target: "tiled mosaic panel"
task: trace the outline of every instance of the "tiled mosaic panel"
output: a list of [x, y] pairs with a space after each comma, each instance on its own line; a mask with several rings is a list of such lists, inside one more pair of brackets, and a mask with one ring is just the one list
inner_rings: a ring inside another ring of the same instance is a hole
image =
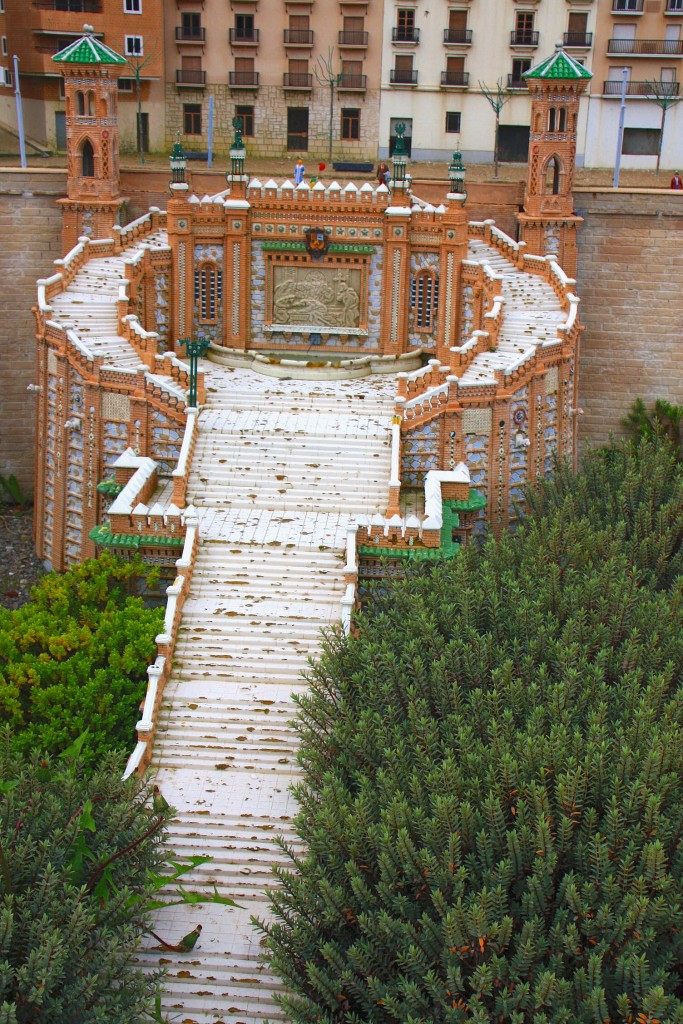
[[[465, 462], [470, 472], [471, 482], [471, 487], [477, 490], [481, 495], [488, 497], [489, 484], [488, 475], [488, 462], [489, 436], [467, 433], [465, 437]], [[485, 532], [486, 524], [486, 508], [477, 511], [474, 520], [474, 533], [479, 536]]]
[[511, 526], [519, 519], [518, 508], [522, 511], [525, 505], [524, 490], [528, 475], [528, 459], [529, 447], [522, 444], [517, 445], [517, 436], [528, 438], [529, 411], [528, 398], [528, 387], [524, 387], [514, 394], [510, 407], [510, 435], [512, 440], [509, 456], [509, 513]]
[[185, 429], [157, 410], [153, 410], [152, 417], [151, 457], [156, 461], [159, 475], [170, 475], [177, 465]]
[[170, 271], [166, 269], [159, 269], [154, 276], [155, 314], [155, 331], [159, 334], [158, 350], [161, 354], [168, 349], [168, 336], [170, 324], [169, 291]]
[[401, 480], [407, 486], [422, 486], [424, 482], [424, 476], [430, 470], [439, 469], [440, 430], [441, 418], [423, 425], [405, 434], [402, 439], [402, 465]]
[[545, 401], [544, 424], [544, 474], [547, 476], [551, 474], [554, 468], [555, 454], [557, 450], [558, 434], [557, 394], [547, 395]]
[[128, 424], [109, 420], [103, 422], [102, 427], [103, 449], [103, 461], [106, 469], [113, 470], [114, 463], [128, 446]]
[[[84, 475], [84, 455], [85, 441], [83, 429], [68, 431], [66, 445], [67, 475], [66, 486], [67, 490], [65, 528], [65, 559], [68, 564], [76, 564], [81, 560], [83, 537]], [[76, 375], [72, 379], [69, 394], [69, 417], [78, 417], [83, 423], [83, 406], [84, 396], [83, 387]]]

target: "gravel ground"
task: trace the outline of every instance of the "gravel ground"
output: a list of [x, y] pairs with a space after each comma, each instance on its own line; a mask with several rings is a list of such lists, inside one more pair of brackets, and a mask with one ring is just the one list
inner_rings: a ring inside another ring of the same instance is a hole
[[33, 540], [33, 515], [31, 507], [23, 508], [0, 504], [0, 606], [9, 609], [18, 608], [29, 599], [31, 587], [35, 585], [44, 573], [42, 563], [36, 555]]

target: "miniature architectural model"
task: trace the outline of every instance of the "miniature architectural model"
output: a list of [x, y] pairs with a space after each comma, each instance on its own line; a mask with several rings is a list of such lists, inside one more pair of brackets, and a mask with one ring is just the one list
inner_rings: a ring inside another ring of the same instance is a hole
[[[249, 918], [263, 915], [276, 834], [290, 833], [296, 760], [290, 694], [304, 686], [300, 673], [318, 644], [320, 626], [340, 619], [348, 627], [359, 571], [372, 571], [380, 552], [417, 559], [452, 554], [475, 533], [514, 526], [527, 482], [552, 471], [555, 456], [575, 457], [578, 319], [573, 285], [553, 255], [531, 254], [488, 222], [467, 224], [461, 163], [454, 158], [450, 188], [436, 208], [411, 195], [402, 148], [397, 142], [391, 187], [349, 183], [309, 186], [248, 180], [238, 122], [227, 190], [209, 197], [190, 194], [181, 147], [173, 149], [171, 196], [165, 214], [156, 209], [122, 229], [109, 220], [105, 237], [81, 236], [52, 277], [38, 284], [37, 546], [41, 556], [60, 569], [106, 547], [143, 554], [171, 571], [166, 617], [128, 772], [151, 764], [170, 803], [179, 808], [170, 839], [177, 853], [213, 856], [193, 884], [236, 898], [240, 910], [216, 905], [165, 910], [167, 929], [184, 935], [201, 914], [203, 930], [189, 969], [183, 961], [169, 973], [167, 1004], [200, 1021], [278, 1019], [271, 997], [276, 983], [258, 965], [259, 942]], [[102, 107], [87, 126], [75, 119], [68, 195], [84, 217], [83, 162], [88, 143], [95, 156], [87, 187], [116, 203], [116, 153], [99, 148], [116, 133], [103, 84]], [[562, 86], [572, 98], [551, 134], [559, 174], [551, 211], [540, 200], [528, 217], [554, 220], [562, 249], [575, 226], [565, 201], [571, 181], [571, 134], [578, 91], [572, 78]], [[83, 71], [68, 68], [70, 102], [86, 91], [91, 41], [86, 37], [63, 54], [85, 53]], [[535, 204], [548, 162], [540, 152], [526, 194]], [[532, 77], [543, 105], [565, 80]]]

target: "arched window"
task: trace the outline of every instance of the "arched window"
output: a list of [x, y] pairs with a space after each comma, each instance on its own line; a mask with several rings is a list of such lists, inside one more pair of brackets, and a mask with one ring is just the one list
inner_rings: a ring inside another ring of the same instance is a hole
[[90, 141], [86, 139], [81, 148], [81, 173], [83, 177], [95, 177], [94, 162], [94, 152], [93, 147]]
[[431, 331], [433, 327], [434, 314], [438, 305], [438, 281], [435, 275], [427, 269], [418, 273], [413, 280], [411, 291], [411, 304], [414, 309], [416, 330]]
[[557, 113], [556, 108], [552, 107], [548, 109], [548, 132], [555, 132], [556, 128], [556, 115]]
[[94, 92], [90, 91], [87, 94], [87, 101], [86, 105], [87, 111], [88, 116], [94, 116], [95, 112], [95, 96]]
[[80, 90], [76, 94], [77, 116], [84, 116], [85, 112], [85, 99], [84, 95]]
[[560, 166], [557, 157], [553, 156], [546, 165], [545, 178], [545, 190], [546, 194], [552, 194], [557, 195], [559, 192]]
[[195, 300], [198, 305], [198, 318], [200, 323], [217, 323], [219, 315], [219, 304], [222, 297], [222, 272], [216, 263], [212, 261], [206, 261], [199, 264], [195, 272]]

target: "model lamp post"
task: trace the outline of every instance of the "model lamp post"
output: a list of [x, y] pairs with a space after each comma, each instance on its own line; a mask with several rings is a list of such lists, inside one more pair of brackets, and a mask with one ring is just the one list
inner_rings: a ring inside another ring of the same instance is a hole
[[232, 122], [235, 134], [230, 150], [231, 170], [228, 181], [232, 178], [240, 178], [244, 173], [246, 154], [246, 148], [244, 144], [242, 136], [243, 128], [243, 121], [241, 117], [235, 117]]
[[394, 188], [404, 189], [406, 180], [406, 173], [408, 157], [405, 142], [403, 137], [406, 127], [404, 123], [398, 123], [395, 129], [396, 134], [393, 155], [393, 180]]
[[185, 346], [187, 356], [189, 357], [190, 365], [189, 402], [189, 406], [193, 408], [197, 408], [197, 379], [198, 359], [205, 354], [210, 344], [210, 340], [203, 337], [193, 339], [189, 338], [179, 339], [178, 343]]
[[183, 184], [187, 181], [185, 176], [187, 160], [180, 139], [174, 144], [170, 159], [170, 163], [172, 175], [172, 184]]
[[461, 153], [455, 152], [451, 163], [448, 169], [450, 184], [450, 190], [452, 194], [456, 194], [467, 195], [464, 186], [466, 169], [462, 162]]

